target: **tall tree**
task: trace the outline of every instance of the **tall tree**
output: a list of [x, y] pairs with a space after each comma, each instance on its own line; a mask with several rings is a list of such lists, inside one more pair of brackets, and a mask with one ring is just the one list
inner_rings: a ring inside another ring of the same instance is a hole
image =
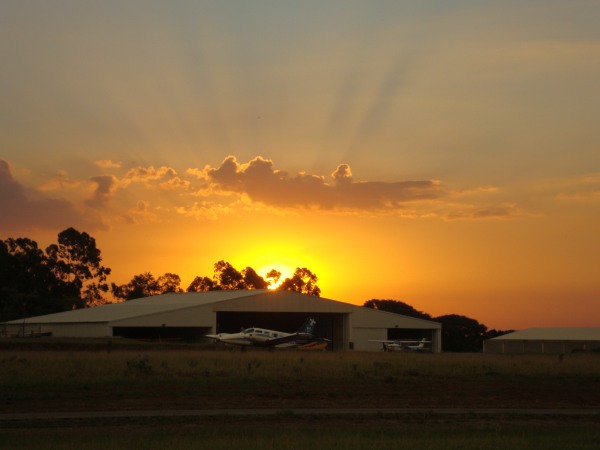
[[181, 278], [177, 274], [171, 273], [166, 273], [163, 275], [158, 277], [157, 282], [160, 293], [179, 293], [184, 292], [180, 286], [181, 282]]
[[101, 251], [97, 248], [95, 239], [85, 232], [80, 232], [71, 227], [58, 234], [58, 244], [53, 244], [47, 247], [46, 251], [50, 268], [57, 277], [66, 283], [75, 283], [81, 291], [81, 297], [85, 306], [92, 306], [107, 303], [103, 295], [110, 289], [106, 280], [111, 270], [102, 265]]
[[310, 295], [320, 297], [320, 289], [316, 284], [318, 280], [317, 276], [308, 269], [306, 268], [296, 268], [296, 269], [292, 277], [285, 279], [279, 287], [280, 290], [290, 290], [296, 292]]
[[9, 238], [5, 241], [0, 241], [0, 321], [12, 320], [24, 317], [40, 315], [63, 311], [84, 306], [80, 297], [80, 290], [78, 284], [72, 281], [67, 281], [57, 278], [49, 266], [48, 258], [33, 240], [26, 238]]
[[476, 320], [465, 316], [454, 314], [450, 314], [434, 318], [435, 321], [441, 322], [442, 326], [442, 347], [445, 351], [460, 352], [480, 352], [483, 348], [483, 342], [487, 337], [487, 327]]

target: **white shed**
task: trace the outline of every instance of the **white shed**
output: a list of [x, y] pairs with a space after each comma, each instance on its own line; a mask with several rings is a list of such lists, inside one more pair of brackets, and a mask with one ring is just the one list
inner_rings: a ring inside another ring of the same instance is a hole
[[484, 353], [568, 353], [578, 351], [600, 351], [600, 327], [586, 327], [582, 328], [531, 328], [514, 332], [484, 341]]

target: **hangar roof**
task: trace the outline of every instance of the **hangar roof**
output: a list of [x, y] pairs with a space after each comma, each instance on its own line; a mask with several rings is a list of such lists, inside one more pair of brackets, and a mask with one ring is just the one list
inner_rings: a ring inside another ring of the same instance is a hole
[[[379, 311], [325, 298], [310, 296], [290, 291], [254, 290], [232, 290], [230, 291], [212, 291], [196, 293], [171, 293], [89, 308], [75, 310], [41, 316], [31, 317], [8, 322], [5, 324], [50, 324], [83, 323], [113, 323], [160, 314], [165, 314], [188, 309], [208, 306], [212, 312], [226, 311], [283, 312], [352, 313], [359, 312], [357, 326], [362, 327], [376, 326], [384, 316], [389, 316], [388, 321], [393, 319], [394, 326], [403, 326], [438, 329], [442, 327], [440, 323]], [[373, 315], [377, 315], [377, 320], [373, 321]]]
[[126, 319], [210, 304], [243, 297], [248, 297], [265, 293], [268, 290], [237, 290], [235, 291], [213, 291], [198, 293], [172, 293], [137, 299], [94, 307], [62, 312], [48, 315], [32, 317], [6, 323], [40, 323], [107, 322]]
[[572, 340], [583, 341], [600, 340], [600, 327], [588, 327], [586, 328], [531, 328], [514, 332], [491, 339], [492, 340]]

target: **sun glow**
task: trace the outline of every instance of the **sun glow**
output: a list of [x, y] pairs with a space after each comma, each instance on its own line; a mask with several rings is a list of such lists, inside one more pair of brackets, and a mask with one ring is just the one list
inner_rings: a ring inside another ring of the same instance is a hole
[[[261, 276], [267, 281], [271, 283], [267, 289], [273, 290], [277, 289], [283, 282], [286, 278], [290, 278], [293, 274], [295, 270], [288, 266], [283, 264], [274, 263], [263, 266], [257, 269], [257, 273]], [[276, 282], [272, 279], [267, 277], [268, 274], [274, 270], [281, 274]]]

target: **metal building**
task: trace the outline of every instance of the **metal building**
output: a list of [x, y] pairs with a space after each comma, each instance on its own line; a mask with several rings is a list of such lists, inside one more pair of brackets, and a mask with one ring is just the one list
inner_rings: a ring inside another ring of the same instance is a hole
[[591, 327], [587, 328], [531, 328], [511, 333], [484, 341], [484, 353], [510, 353], [515, 354], [548, 353], [569, 353], [579, 351], [600, 351], [600, 327]]
[[381, 349], [381, 345], [368, 340], [403, 339], [418, 339], [427, 338], [431, 343], [431, 350], [438, 353], [441, 349], [441, 324], [434, 322], [371, 309], [337, 301], [286, 291], [256, 290], [238, 290], [234, 291], [212, 291], [200, 293], [172, 293], [91, 308], [70, 311], [7, 322], [0, 325], [0, 331], [3, 335], [71, 337], [120, 337], [155, 339], [176, 339], [199, 340], [208, 334], [239, 331], [243, 327], [260, 327], [289, 332], [295, 332], [308, 317], [313, 317], [317, 323], [315, 334], [319, 337], [331, 339], [333, 350], [357, 350], [376, 351]]

